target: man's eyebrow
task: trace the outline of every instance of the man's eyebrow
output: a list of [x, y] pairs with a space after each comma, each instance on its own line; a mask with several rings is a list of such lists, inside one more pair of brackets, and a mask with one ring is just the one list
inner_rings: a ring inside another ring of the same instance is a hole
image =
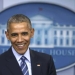
[[23, 32], [20, 34], [28, 34], [28, 32]]
[[19, 35], [16, 33], [11, 33], [12, 36]]
[[24, 33], [29, 33], [27, 32], [21, 32]]

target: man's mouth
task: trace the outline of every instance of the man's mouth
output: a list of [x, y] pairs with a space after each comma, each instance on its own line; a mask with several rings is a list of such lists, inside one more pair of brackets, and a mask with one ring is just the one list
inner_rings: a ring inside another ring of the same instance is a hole
[[18, 49], [19, 48], [22, 48], [26, 45], [24, 44], [17, 44]]

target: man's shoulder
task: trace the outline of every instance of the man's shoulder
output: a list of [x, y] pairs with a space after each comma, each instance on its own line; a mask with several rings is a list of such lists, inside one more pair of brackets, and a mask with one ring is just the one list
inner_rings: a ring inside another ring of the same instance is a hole
[[46, 60], [49, 59], [47, 60], [52, 59], [52, 56], [48, 54], [40, 52], [34, 50], [30, 50], [33, 54], [34, 56], [40, 59]]
[[0, 59], [2, 59], [6, 57], [7, 54], [8, 56], [8, 50], [4, 52], [5, 53], [0, 54]]
[[51, 56], [51, 55], [41, 52], [36, 51], [34, 50], [30, 50], [34, 53], [40, 55], [47, 56]]

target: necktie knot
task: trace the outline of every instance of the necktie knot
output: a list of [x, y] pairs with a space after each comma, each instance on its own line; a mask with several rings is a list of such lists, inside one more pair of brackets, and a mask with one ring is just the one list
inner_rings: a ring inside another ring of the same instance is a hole
[[21, 60], [24, 64], [26, 58], [24, 57], [26, 56], [22, 56], [21, 59]]

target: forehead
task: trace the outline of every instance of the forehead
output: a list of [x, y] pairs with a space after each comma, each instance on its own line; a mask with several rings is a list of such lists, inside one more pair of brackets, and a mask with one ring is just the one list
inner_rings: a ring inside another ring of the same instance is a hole
[[14, 28], [19, 27], [29, 27], [30, 26], [29, 23], [25, 22], [22, 22], [18, 23], [12, 23], [8, 26], [13, 28], [14, 26]]
[[27, 22], [24, 22], [20, 23], [11, 23], [10, 27], [9, 25], [9, 29], [11, 32], [15, 32], [26, 31], [30, 29], [30, 28], [29, 24]]

